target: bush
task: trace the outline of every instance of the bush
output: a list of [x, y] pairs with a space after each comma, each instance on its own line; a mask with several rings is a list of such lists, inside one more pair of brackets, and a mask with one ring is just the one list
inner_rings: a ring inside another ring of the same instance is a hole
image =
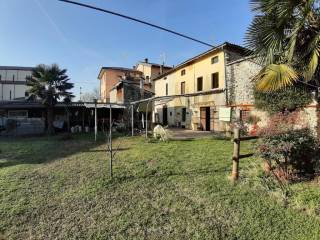
[[256, 90], [254, 91], [255, 105], [257, 108], [267, 112], [271, 114], [288, 111], [292, 112], [298, 109], [306, 106], [312, 102], [312, 94], [310, 90], [303, 86], [297, 86], [293, 87], [289, 87], [273, 92], [261, 92]]
[[319, 144], [317, 140], [312, 133], [300, 119], [298, 113], [294, 112], [295, 113], [276, 114], [270, 119], [266, 127], [262, 128], [258, 134], [262, 137], [258, 147], [259, 155], [268, 162], [270, 166], [275, 166], [275, 172], [278, 178], [284, 180], [289, 180], [295, 173], [304, 175], [307, 174], [312, 174], [315, 172], [315, 168], [319, 158], [317, 157]]

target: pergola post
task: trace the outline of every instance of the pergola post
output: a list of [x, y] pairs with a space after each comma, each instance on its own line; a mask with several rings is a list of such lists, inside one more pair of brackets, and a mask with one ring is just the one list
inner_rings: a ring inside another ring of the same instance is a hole
[[146, 121], [146, 125], [145, 123], [146, 129], [146, 135], [145, 136], [147, 140], [148, 136], [148, 108], [150, 101], [147, 102], [146, 115], [146, 119], [145, 117]]
[[94, 128], [95, 136], [95, 141], [97, 141], [97, 99], [94, 99], [95, 107], [95, 124]]
[[134, 106], [132, 103], [131, 108], [131, 133], [133, 137], [134, 135]]
[[110, 157], [109, 168], [110, 174], [111, 179], [113, 175], [113, 159], [112, 142], [112, 110], [111, 103], [110, 103], [109, 120], [109, 143]]

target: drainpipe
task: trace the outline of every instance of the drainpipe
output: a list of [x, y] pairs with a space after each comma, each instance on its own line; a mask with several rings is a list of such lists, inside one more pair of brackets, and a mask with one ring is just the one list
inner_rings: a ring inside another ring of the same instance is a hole
[[229, 105], [228, 88], [227, 79], [227, 69], [226, 65], [227, 61], [226, 57], [226, 53], [224, 50], [224, 69], [225, 67], [224, 74], [225, 89], [226, 99], [226, 105]]

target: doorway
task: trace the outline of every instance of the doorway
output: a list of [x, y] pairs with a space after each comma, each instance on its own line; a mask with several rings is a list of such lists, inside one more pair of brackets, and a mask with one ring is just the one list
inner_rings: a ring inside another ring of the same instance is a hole
[[208, 131], [212, 130], [210, 128], [210, 107], [201, 107], [200, 110], [200, 117], [201, 129], [204, 131]]
[[163, 107], [163, 117], [162, 122], [163, 126], [169, 125], [168, 124], [168, 120], [167, 116], [168, 110], [167, 112], [167, 107]]

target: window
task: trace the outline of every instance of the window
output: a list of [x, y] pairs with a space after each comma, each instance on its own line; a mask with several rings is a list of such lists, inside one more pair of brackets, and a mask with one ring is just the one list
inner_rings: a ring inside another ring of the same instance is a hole
[[168, 83], [166, 83], [166, 95], [168, 95]]
[[2, 77], [0, 74], [0, 82]]
[[15, 75], [13, 75], [13, 81], [15, 81]]
[[248, 122], [250, 115], [250, 111], [248, 110], [241, 110], [240, 113], [240, 117], [241, 121], [246, 122]]
[[213, 64], [218, 63], [219, 59], [218, 55], [217, 57], [216, 55], [215, 57], [211, 58], [211, 63]]
[[219, 73], [213, 73], [212, 76], [212, 89], [219, 88]]
[[203, 77], [198, 77], [197, 80], [197, 91], [202, 91], [203, 89]]
[[186, 74], [186, 70], [184, 68], [181, 72], [181, 76], [184, 76]]
[[10, 95], [9, 93], [10, 97], [9, 95], [11, 101], [12, 97], [12, 91], [10, 89]]
[[181, 82], [181, 94], [185, 94], [185, 82]]
[[29, 96], [29, 92], [27, 90], [25, 93], [25, 97], [28, 97]]

